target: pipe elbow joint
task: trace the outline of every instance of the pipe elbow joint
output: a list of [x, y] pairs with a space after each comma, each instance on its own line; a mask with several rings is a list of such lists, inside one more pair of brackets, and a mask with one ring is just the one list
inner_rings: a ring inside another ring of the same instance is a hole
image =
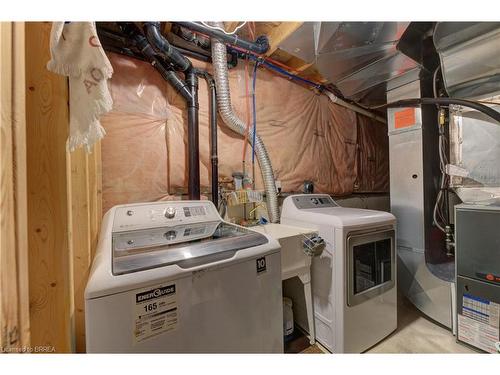
[[169, 44], [165, 44], [160, 32], [160, 22], [144, 22], [144, 28], [145, 34], [149, 42], [154, 46], [159, 48], [163, 50], [162, 52], [167, 53], [171, 53], [171, 48]]
[[259, 54], [263, 54], [267, 52], [269, 50], [270, 46], [269, 40], [267, 36], [265, 35], [261, 35], [255, 40], [255, 44], [258, 46], [261, 51], [262, 52], [258, 52]]
[[184, 72], [192, 69], [192, 65], [190, 60], [185, 57], [171, 46], [169, 42], [164, 38], [160, 31], [160, 22], [145, 22], [144, 25], [145, 34], [148, 41], [157, 51], [173, 64], [176, 69]]

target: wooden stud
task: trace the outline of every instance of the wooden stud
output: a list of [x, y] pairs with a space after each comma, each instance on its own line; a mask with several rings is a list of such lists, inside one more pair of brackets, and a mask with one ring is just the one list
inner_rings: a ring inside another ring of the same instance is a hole
[[284, 22], [255, 22], [255, 29], [256, 37], [262, 35], [266, 35], [272, 30]]
[[26, 221], [26, 163], [25, 156], [26, 146], [24, 112], [24, 44], [23, 23], [1, 22], [0, 27], [0, 187], [0, 347], [7, 352], [19, 352], [30, 345], [29, 317], [29, 307], [27, 278], [28, 274], [27, 261]]
[[24, 347], [30, 346], [30, 323], [29, 300], [28, 250], [27, 195], [26, 146], [26, 118], [25, 113], [26, 103], [25, 80], [25, 22], [15, 22], [13, 25], [13, 80], [14, 84], [13, 91], [13, 106], [14, 112], [13, 116], [14, 146], [14, 179], [15, 183], [14, 200], [16, 211], [17, 270], [18, 282], [18, 290], [20, 306], [19, 315], [19, 330], [20, 344]]
[[163, 26], [163, 34], [165, 35], [170, 32], [172, 27], [172, 23], [170, 22], [165, 22]]
[[17, 276], [14, 195], [13, 124], [13, 118], [12, 107], [13, 103], [12, 92], [12, 72], [13, 68], [12, 59], [12, 23], [3, 21], [0, 25], [0, 109], [1, 113], [0, 120], [0, 140], [1, 154], [0, 189], [1, 193], [0, 208], [0, 318], [1, 325], [0, 346], [6, 350], [15, 349], [19, 344], [18, 288]]
[[101, 147], [101, 142], [98, 142], [94, 145], [92, 154], [88, 154], [88, 172], [89, 180], [88, 184], [89, 188], [90, 206], [89, 204], [90, 227], [91, 260], [94, 257], [99, 237], [101, 222], [103, 214], [102, 209], [102, 170]]
[[84, 298], [84, 292], [91, 262], [90, 235], [89, 201], [88, 186], [88, 171], [87, 152], [82, 148], [67, 154], [68, 164], [68, 199], [70, 208], [69, 215], [69, 225], [68, 238], [72, 256], [73, 268], [73, 291], [75, 348], [77, 352], [85, 352]]
[[306, 70], [314, 65], [314, 63], [304, 63], [304, 64], [297, 67], [294, 69], [298, 72], [302, 72]]
[[68, 86], [66, 78], [49, 72], [45, 67], [50, 58], [49, 45], [51, 22], [27, 22], [26, 27], [26, 116], [28, 211], [29, 276], [31, 331], [31, 345], [36, 346], [41, 345], [54, 348], [58, 352], [72, 352], [71, 335], [72, 331], [71, 260], [68, 243], [68, 218], [66, 156], [66, 142], [68, 135], [69, 112], [68, 107]]
[[84, 292], [90, 269], [97, 245], [102, 215], [102, 209], [101, 146], [99, 142], [94, 145], [92, 152], [89, 154], [82, 148], [68, 154], [68, 174], [69, 178], [68, 185], [70, 208], [69, 242], [73, 259], [73, 276], [75, 344], [75, 350], [79, 353], [85, 352], [85, 329]]

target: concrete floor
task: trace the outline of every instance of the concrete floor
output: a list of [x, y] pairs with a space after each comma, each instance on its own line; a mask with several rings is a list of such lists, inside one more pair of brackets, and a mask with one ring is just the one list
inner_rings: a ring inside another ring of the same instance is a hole
[[456, 342], [456, 339], [450, 331], [435, 323], [424, 315], [410, 302], [405, 297], [400, 297], [398, 301], [398, 327], [396, 331], [384, 340], [366, 352], [369, 353], [476, 353], [476, 352]]
[[[450, 331], [435, 323], [426, 317], [417, 309], [404, 297], [398, 298], [398, 327], [396, 331], [381, 342], [367, 351], [366, 353], [472, 353], [478, 353], [458, 343]], [[320, 345], [314, 345], [301, 352], [311, 354], [326, 352]]]

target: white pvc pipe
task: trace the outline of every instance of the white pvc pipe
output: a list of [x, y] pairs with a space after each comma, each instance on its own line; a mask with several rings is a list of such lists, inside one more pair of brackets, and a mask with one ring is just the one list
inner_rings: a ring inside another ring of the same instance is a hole
[[341, 106], [352, 110], [382, 123], [387, 124], [387, 120], [383, 117], [376, 115], [373, 113], [360, 107], [347, 102], [336, 96], [332, 93], [328, 91], [324, 91], [325, 95], [334, 103]]

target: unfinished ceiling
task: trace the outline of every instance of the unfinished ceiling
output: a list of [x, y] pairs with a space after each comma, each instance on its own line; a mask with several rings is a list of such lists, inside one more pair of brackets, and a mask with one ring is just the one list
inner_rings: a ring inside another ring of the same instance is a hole
[[[433, 48], [429, 49], [424, 40], [430, 36], [433, 24], [428, 22], [273, 22], [271, 23], [256, 23], [256, 35], [266, 34], [269, 38], [271, 47], [266, 55], [289, 66], [298, 76], [325, 84], [332, 84], [348, 99], [368, 105], [384, 103], [386, 91], [415, 79], [421, 74], [427, 74], [437, 66], [437, 59], [427, 58], [435, 54]], [[228, 30], [234, 29], [235, 23], [225, 23]], [[241, 29], [241, 36], [248, 37], [248, 33]]]
[[[438, 58], [432, 42], [432, 31], [434, 24], [430, 22], [248, 22], [237, 30], [237, 35], [241, 38], [252, 40], [263, 35], [267, 36], [270, 47], [263, 57], [285, 65], [287, 70], [291, 73], [318, 84], [327, 86], [341, 96], [355, 102], [368, 106], [386, 103], [386, 91], [417, 79], [422, 75], [430, 75], [438, 65]], [[183, 53], [191, 52], [191, 57], [200, 58], [204, 61], [210, 61], [210, 53], [205, 47], [191, 43], [179, 37], [176, 23], [165, 22], [162, 27], [163, 33], [170, 42]], [[225, 29], [230, 32], [241, 26], [241, 22], [225, 22]], [[104, 23], [106, 28], [113, 30], [113, 24]], [[105, 37], [105, 31], [100, 30], [100, 38]]]

